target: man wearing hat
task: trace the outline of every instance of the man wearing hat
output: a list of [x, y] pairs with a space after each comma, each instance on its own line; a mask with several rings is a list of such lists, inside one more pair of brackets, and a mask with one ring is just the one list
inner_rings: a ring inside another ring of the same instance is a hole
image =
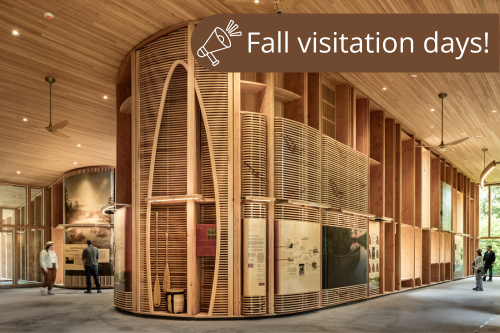
[[56, 274], [58, 269], [58, 262], [56, 254], [53, 250], [54, 246], [54, 242], [50, 241], [45, 244], [45, 249], [41, 251], [40, 256], [40, 264], [44, 277], [44, 282], [41, 288], [42, 295], [56, 295], [51, 292], [56, 278]]
[[487, 249], [487, 250], [484, 255], [484, 266], [486, 275], [483, 277], [483, 281], [486, 281], [486, 276], [488, 273], [488, 269], [489, 271], [489, 278], [488, 282], [492, 282], [492, 271], [495, 260], [495, 254], [492, 250], [492, 246], [488, 244]]

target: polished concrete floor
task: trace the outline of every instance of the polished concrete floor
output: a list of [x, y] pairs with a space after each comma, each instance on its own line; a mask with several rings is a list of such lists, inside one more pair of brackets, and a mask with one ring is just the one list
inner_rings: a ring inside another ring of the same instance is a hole
[[196, 320], [192, 321], [151, 318], [128, 314], [113, 308], [113, 290], [105, 290], [103, 294], [84, 294], [81, 290], [55, 289], [56, 296], [41, 296], [38, 289], [30, 288], [8, 289], [0, 289], [0, 332], [204, 332], [390, 332], [500, 332], [500, 306], [500, 279], [485, 285], [485, 292], [472, 291], [475, 281], [471, 278], [461, 280], [437, 285], [337, 307], [318, 310], [302, 314], [252, 320]]

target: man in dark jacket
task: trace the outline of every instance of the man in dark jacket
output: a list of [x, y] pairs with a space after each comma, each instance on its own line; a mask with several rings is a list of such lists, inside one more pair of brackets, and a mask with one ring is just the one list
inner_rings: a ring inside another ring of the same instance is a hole
[[87, 290], [83, 293], [92, 293], [91, 288], [92, 287], [91, 278], [93, 275], [95, 284], [97, 288], [97, 293], [101, 293], [99, 280], [98, 273], [98, 269], [99, 253], [97, 248], [92, 246], [92, 240], [88, 239], [87, 241], [88, 247], [85, 248], [82, 253], [82, 259], [86, 273], [87, 277]]
[[492, 280], [492, 272], [493, 266], [495, 262], [495, 254], [492, 250], [492, 246], [488, 244], [487, 249], [487, 250], [484, 255], [484, 262], [485, 274], [486, 274], [483, 278], [483, 281], [486, 281], [486, 277], [489, 269], [489, 280], [487, 281], [491, 282]]

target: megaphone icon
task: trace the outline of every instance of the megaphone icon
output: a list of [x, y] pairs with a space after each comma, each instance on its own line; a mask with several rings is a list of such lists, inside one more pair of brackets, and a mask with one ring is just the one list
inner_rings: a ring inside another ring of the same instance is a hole
[[226, 29], [228, 33], [219, 27], [215, 28], [212, 33], [203, 46], [198, 49], [197, 54], [200, 58], [207, 56], [211, 61], [213, 66], [217, 66], [219, 64], [219, 60], [214, 57], [213, 53], [215, 52], [223, 50], [231, 47], [231, 42], [229, 36], [240, 36], [243, 34], [240, 32], [234, 32], [238, 27], [238, 25], [234, 25], [234, 21], [232, 19], [228, 25]]

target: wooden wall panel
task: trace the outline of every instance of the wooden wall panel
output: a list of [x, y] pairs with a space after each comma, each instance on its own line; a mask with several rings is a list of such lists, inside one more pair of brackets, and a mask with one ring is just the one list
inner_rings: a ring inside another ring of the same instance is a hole
[[378, 162], [379, 164], [370, 166], [370, 207], [369, 212], [378, 217], [385, 217], [385, 205], [384, 201], [385, 197], [385, 168], [384, 170], [385, 152], [384, 148], [385, 144], [385, 115], [384, 111], [375, 111], [370, 113], [370, 158]]
[[294, 93], [301, 96], [301, 98], [297, 100], [290, 102], [286, 103], [284, 107], [284, 117], [298, 122], [306, 125], [308, 124], [307, 101], [307, 73], [286, 73], [284, 79], [284, 89], [285, 89]]
[[335, 121], [336, 125], [336, 139], [340, 142], [348, 146], [351, 146], [351, 138], [352, 126], [351, 122], [352, 116], [351, 117], [352, 104], [351, 87], [347, 83], [342, 85], [338, 85], [335, 87], [336, 113], [336, 117]]
[[120, 112], [120, 107], [125, 100], [131, 96], [131, 88], [130, 84], [116, 85], [116, 161], [115, 184], [115, 202], [125, 204], [131, 204], [132, 200], [132, 128], [131, 115]]
[[370, 152], [370, 99], [360, 99], [356, 101], [356, 150], [368, 156], [369, 156]]
[[440, 203], [441, 197], [440, 199], [441, 194], [440, 173], [440, 158], [435, 156], [436, 155], [431, 154], [431, 170], [430, 174], [431, 182], [431, 204], [430, 208], [431, 228], [440, 228]]
[[413, 137], [409, 140], [403, 141], [402, 166], [402, 206], [403, 204], [402, 213], [402, 222], [408, 225], [415, 225], [415, 150], [415, 142]]

